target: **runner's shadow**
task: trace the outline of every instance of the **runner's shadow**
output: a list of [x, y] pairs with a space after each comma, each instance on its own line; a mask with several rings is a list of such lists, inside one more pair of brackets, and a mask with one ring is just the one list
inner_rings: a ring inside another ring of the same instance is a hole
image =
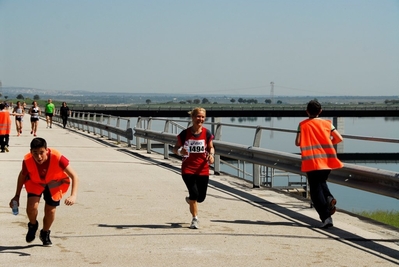
[[120, 229], [135, 228], [139, 228], [158, 229], [165, 229], [178, 228], [182, 228], [182, 224], [184, 223], [168, 223], [164, 225], [147, 224], [137, 225], [117, 225], [103, 224], [99, 224], [98, 227], [104, 227]]
[[[368, 239], [354, 233], [335, 227], [324, 229], [315, 225], [320, 225], [320, 222], [310, 217], [282, 206], [266, 200], [257, 196], [253, 195], [249, 192], [245, 192], [213, 180], [208, 183], [218, 190], [222, 190], [227, 194], [239, 196], [241, 200], [245, 201], [249, 204], [257, 207], [291, 222], [293, 225], [297, 221], [303, 223], [302, 227], [308, 227], [317, 231], [325, 231], [325, 235], [338, 240], [343, 241], [347, 241], [346, 245], [363, 251], [389, 261], [392, 261], [384, 257], [385, 255], [394, 259], [399, 259], [399, 250], [393, 249], [376, 242], [381, 242], [382, 240], [378, 240]], [[390, 243], [394, 243], [398, 241], [397, 239], [384, 240], [384, 241]], [[331, 237], [330, 234], [337, 236], [335, 237]]]
[[258, 225], [269, 225], [292, 226], [299, 226], [303, 227], [303, 225], [293, 222], [274, 222], [262, 221], [256, 220], [258, 221], [244, 220], [230, 220], [232, 221], [224, 220], [211, 220], [212, 222], [227, 223], [239, 224]]
[[3, 253], [16, 254], [20, 256], [32, 256], [30, 255], [32, 254], [19, 251], [18, 250], [28, 249], [34, 247], [39, 246], [43, 246], [38, 244], [32, 244], [34, 245], [20, 246], [0, 246], [0, 253]]

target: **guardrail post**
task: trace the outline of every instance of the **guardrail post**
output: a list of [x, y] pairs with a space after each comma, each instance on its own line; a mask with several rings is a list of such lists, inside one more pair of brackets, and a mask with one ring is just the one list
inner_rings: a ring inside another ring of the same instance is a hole
[[[127, 121], [127, 125], [126, 130], [130, 128], [131, 128], [131, 122], [129, 118]], [[131, 139], [127, 139], [128, 148], [129, 147], [131, 147]]]
[[[101, 113], [100, 120], [100, 121], [102, 124], [104, 120], [103, 117], [103, 113]], [[100, 129], [100, 136], [103, 137], [103, 131], [104, 130]]]
[[[108, 116], [107, 123], [108, 126], [112, 125], [111, 124], [111, 116]], [[108, 130], [108, 139], [111, 140], [112, 140], [111, 132]]]
[[[86, 125], [87, 129], [87, 133], [90, 133], [90, 128], [88, 122]], [[90, 113], [91, 112], [87, 113], [86, 120], [89, 121], [90, 119]]]
[[[143, 129], [142, 128], [143, 124], [143, 119], [140, 117], [137, 118], [136, 126], [135, 128]], [[140, 150], [141, 148], [140, 137], [136, 136], [136, 150]]]
[[[151, 154], [151, 139], [146, 139], [147, 145], [147, 153], [150, 154]], [[151, 130], [152, 118], [151, 116], [148, 120], [147, 129], [147, 130]]]
[[[96, 122], [97, 114], [98, 113], [94, 113], [93, 117], [93, 121]], [[96, 135], [96, 131], [93, 125], [92, 129], [93, 127], [93, 134]]]
[[[164, 146], [164, 159], [169, 159], [169, 145], [171, 144], [165, 143]], [[164, 132], [167, 133], [169, 132], [170, 122], [170, 120], [166, 120], [165, 123], [164, 128]]]
[[82, 112], [78, 115], [80, 115], [79, 119], [83, 120], [82, 121], [79, 125], [78, 123], [79, 126], [78, 127], [79, 130], [85, 131], [84, 127], [84, 123], [85, 117], [86, 116], [84, 112]]
[[[253, 164], [253, 188], [259, 188], [260, 186], [261, 175], [260, 174], [260, 165], [256, 164]], [[259, 147], [261, 142], [262, 130], [260, 126], [259, 125], [256, 129], [253, 145], [255, 147]]]
[[[217, 147], [215, 147], [215, 152], [214, 169], [214, 174], [219, 175], [221, 174], [221, 168], [220, 155], [218, 155], [217, 151]], [[219, 140], [221, 139], [222, 129], [222, 125], [220, 121], [216, 124], [216, 128], [215, 126], [214, 131], [215, 140]]]
[[241, 170], [240, 166], [241, 162], [240, 160], [237, 160], [237, 177], [239, 177], [240, 179], [241, 175]]
[[242, 161], [242, 177], [245, 181], [246, 175], [246, 161]]
[[[78, 119], [80, 118], [80, 112], [74, 112], [75, 118]], [[79, 124], [76, 122], [73, 123], [73, 124], [75, 128], [77, 128], [79, 131]]]
[[[343, 117], [333, 117], [333, 124], [340, 133], [341, 135], [344, 134], [345, 130], [344, 123], [345, 122]], [[339, 153], [343, 153], [344, 151], [344, 142], [340, 142], [339, 144], [335, 145], [334, 146], [338, 154]]]
[[[117, 117], [116, 127], [119, 128], [120, 126], [120, 117]], [[120, 143], [120, 136], [121, 135], [117, 134], [117, 142]]]

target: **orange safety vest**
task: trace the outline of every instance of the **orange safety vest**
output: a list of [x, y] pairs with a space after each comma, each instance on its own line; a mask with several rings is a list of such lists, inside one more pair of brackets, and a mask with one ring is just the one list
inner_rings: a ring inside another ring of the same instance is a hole
[[336, 152], [331, 140], [331, 132], [332, 126], [331, 121], [320, 119], [308, 119], [300, 122], [300, 145], [302, 161], [301, 171], [306, 172], [317, 170], [331, 169], [335, 169], [343, 167], [343, 163], [337, 158]]
[[25, 182], [25, 187], [27, 192], [32, 194], [39, 195], [43, 192], [46, 186], [48, 186], [53, 200], [56, 201], [61, 200], [63, 196], [68, 190], [70, 183], [70, 178], [59, 165], [59, 162], [61, 157], [61, 153], [56, 150], [52, 149], [51, 151], [49, 148], [49, 158], [50, 162], [49, 167], [46, 174], [45, 179], [41, 179], [37, 168], [36, 163], [31, 153], [25, 155], [24, 159], [27, 169], [29, 173], [27, 180]]
[[3, 135], [10, 134], [11, 128], [11, 121], [10, 114], [8, 111], [2, 110], [4, 111], [0, 111], [0, 135]]

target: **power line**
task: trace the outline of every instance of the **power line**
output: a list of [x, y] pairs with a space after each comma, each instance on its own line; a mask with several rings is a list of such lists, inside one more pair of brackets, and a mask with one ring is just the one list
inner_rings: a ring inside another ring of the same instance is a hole
[[[330, 93], [327, 93], [319, 91], [311, 90], [307, 89], [293, 88], [294, 87], [280, 86], [276, 85], [276, 87], [281, 88], [288, 89], [296, 91], [309, 92], [321, 94], [330, 95]], [[336, 93], [335, 95], [337, 95]]]

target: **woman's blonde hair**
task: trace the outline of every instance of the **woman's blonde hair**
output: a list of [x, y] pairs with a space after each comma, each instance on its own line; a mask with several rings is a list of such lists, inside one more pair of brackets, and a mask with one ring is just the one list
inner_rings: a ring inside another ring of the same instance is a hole
[[200, 107], [195, 107], [194, 109], [188, 112], [192, 118], [197, 116], [199, 112], [204, 112], [206, 116], [206, 110], [204, 108]]

